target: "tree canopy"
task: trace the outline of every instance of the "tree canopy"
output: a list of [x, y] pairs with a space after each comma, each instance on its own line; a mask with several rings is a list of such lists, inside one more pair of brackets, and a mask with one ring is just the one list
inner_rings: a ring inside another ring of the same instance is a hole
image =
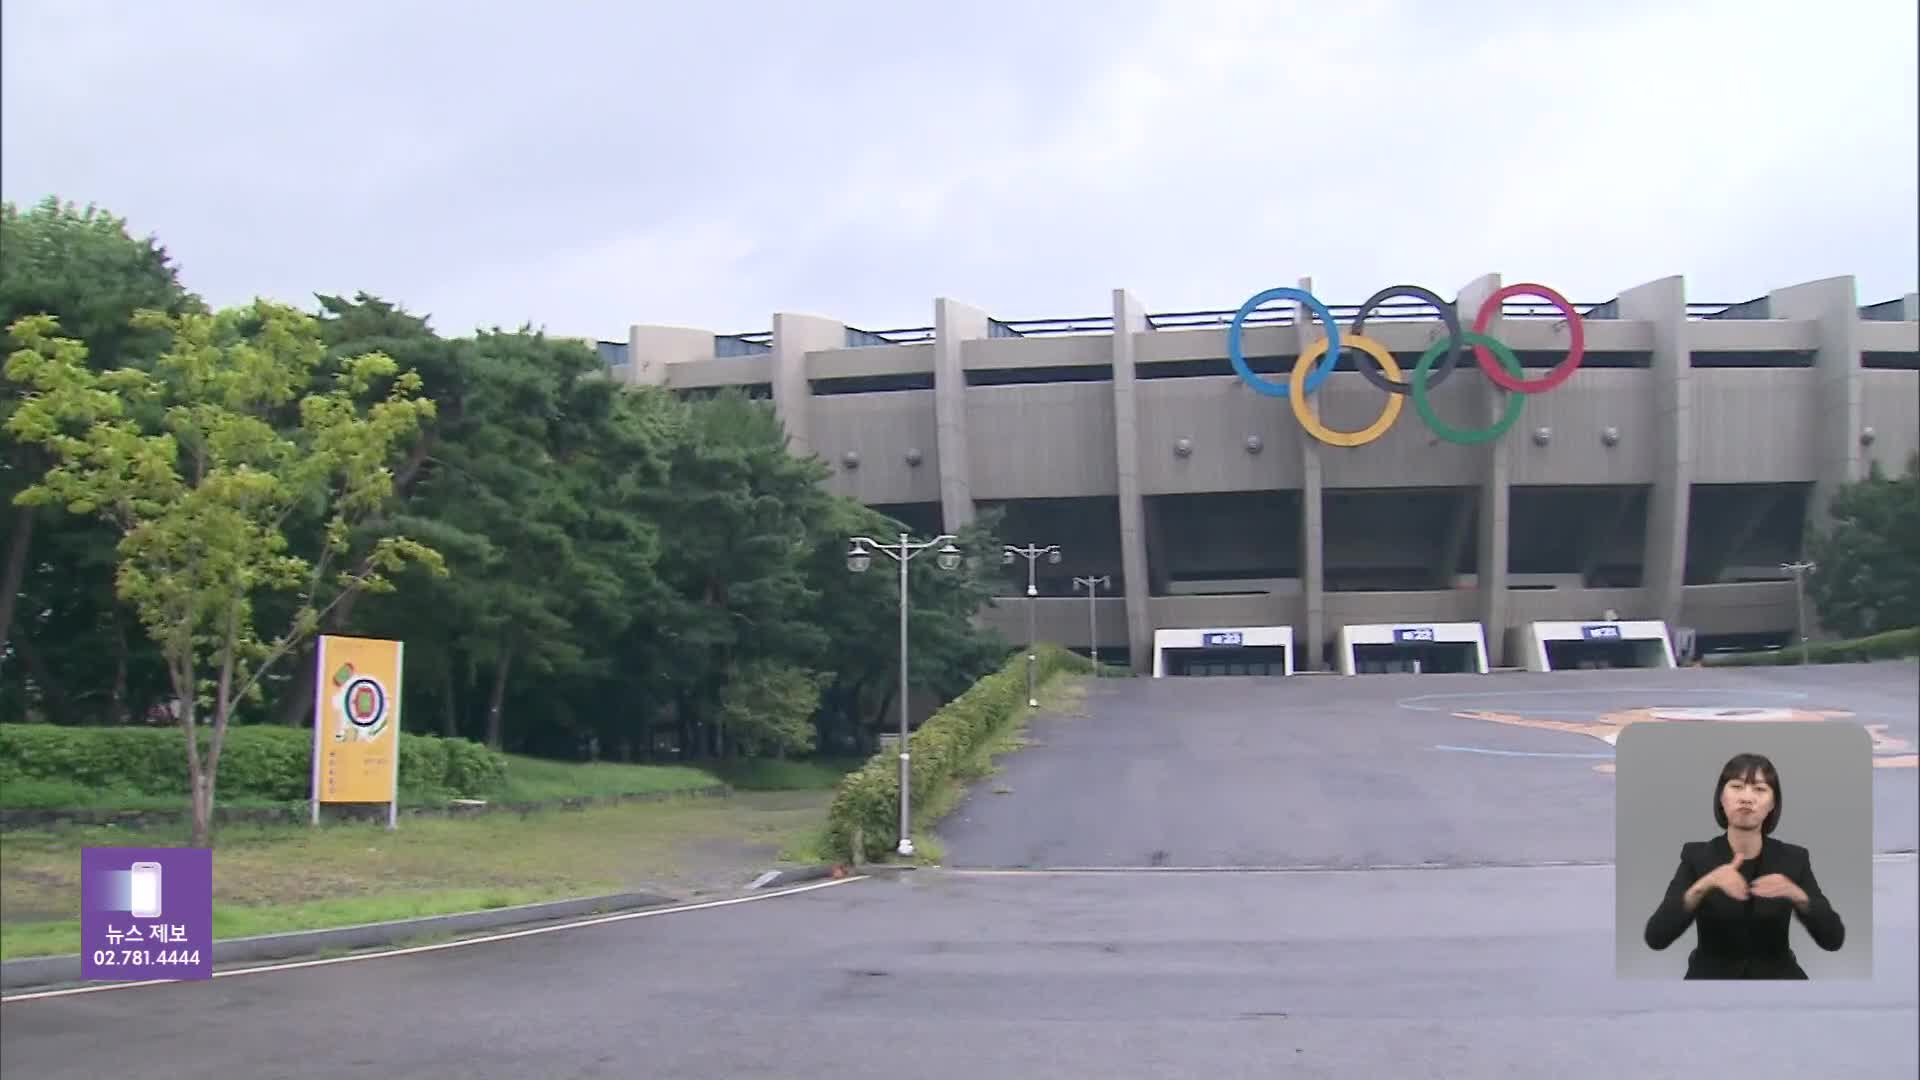
[[[0, 261], [0, 314], [15, 358], [5, 389], [7, 534], [20, 569], [7, 590], [9, 641], [0, 647], [0, 719], [111, 725], [177, 715], [183, 695], [237, 723], [307, 724], [312, 716], [312, 635], [326, 632], [406, 641], [403, 723], [523, 753], [634, 760], [871, 751], [898, 695], [896, 582], [890, 574], [850, 575], [843, 560], [849, 535], [899, 533], [899, 523], [824, 488], [825, 465], [793, 454], [771, 405], [734, 392], [699, 400], [612, 382], [591, 345], [522, 327], [445, 338], [422, 316], [377, 295], [320, 296], [310, 313], [264, 302], [212, 313], [182, 287], [157, 242], [132, 238], [118, 218], [49, 201], [24, 215], [8, 205]], [[912, 687], [950, 697], [1005, 658], [1008, 646], [974, 619], [991, 592], [992, 559], [944, 572], [916, 559], [911, 580]], [[970, 555], [999, 550], [991, 516], [960, 537]], [[231, 654], [230, 692], [250, 683], [254, 692], [221, 697], [219, 672]]]
[[1827, 525], [1810, 529], [1806, 551], [1815, 568], [1808, 577], [1808, 592], [1826, 628], [1845, 637], [1859, 637], [1882, 631], [1920, 626], [1920, 453], [1911, 458], [1903, 475], [1890, 479], [1876, 461], [1865, 479], [1839, 487], [1830, 502]]

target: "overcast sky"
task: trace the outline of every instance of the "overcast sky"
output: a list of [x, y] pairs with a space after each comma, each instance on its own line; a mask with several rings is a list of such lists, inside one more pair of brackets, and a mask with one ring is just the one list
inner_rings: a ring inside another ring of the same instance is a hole
[[712, 5], [544, 0], [539, 3], [6, 0], [0, 38], [0, 190], [16, 203], [51, 195], [102, 204], [168, 245], [190, 286], [217, 305], [262, 295], [312, 308], [313, 293], [368, 290], [430, 315], [443, 333], [530, 322], [560, 334], [623, 340], [629, 322], [763, 330], [775, 310], [823, 313], [869, 329], [930, 325], [934, 296], [947, 294], [1007, 319], [1103, 314], [1122, 285], [1154, 311], [1234, 308], [1255, 291], [1310, 275], [1328, 303], [1355, 303], [1385, 284], [1420, 282], [1448, 296], [1482, 272], [1550, 283], [1577, 301], [1601, 301], [1645, 280], [1683, 272], [1693, 301], [1743, 300], [1803, 280], [1853, 273], [1863, 303], [1901, 296], [1918, 280], [1915, 0], [1557, 3], [1553, 0], [1330, 2], [737, 2]]

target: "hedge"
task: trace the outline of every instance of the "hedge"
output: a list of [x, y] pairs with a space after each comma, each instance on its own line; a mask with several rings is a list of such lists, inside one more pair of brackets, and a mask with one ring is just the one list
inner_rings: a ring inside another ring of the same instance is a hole
[[[1810, 643], [1807, 649], [1808, 661], [1818, 664], [1844, 663], [1920, 656], [1920, 628], [1906, 628], [1855, 639]], [[1715, 666], [1756, 666], [1799, 665], [1802, 657], [1800, 646], [1794, 644], [1780, 649], [1762, 652], [1726, 654], [1705, 657], [1706, 663]]]
[[[911, 734], [909, 746], [913, 803], [916, 814], [928, 796], [955, 782], [960, 768], [1026, 709], [1026, 660], [1023, 648], [998, 671], [983, 678], [938, 711]], [[828, 812], [828, 850], [836, 856], [851, 852], [855, 830], [861, 831], [865, 858], [876, 861], [896, 849], [899, 824], [899, 760], [895, 748], [880, 751], [842, 781]], [[1082, 675], [1093, 671], [1089, 659], [1052, 644], [1037, 649], [1036, 679], [1043, 682], [1064, 671]]]
[[[188, 772], [183, 733], [178, 727], [71, 727], [43, 724], [0, 724], [0, 785], [30, 780], [61, 781], [98, 789], [129, 791], [149, 795], [188, 795]], [[294, 802], [311, 797], [312, 732], [283, 726], [249, 725], [228, 728], [218, 769], [216, 797]], [[481, 796], [499, 789], [507, 777], [507, 758], [473, 741], [404, 733], [400, 734], [399, 787], [415, 797]], [[202, 732], [204, 747], [211, 733]]]

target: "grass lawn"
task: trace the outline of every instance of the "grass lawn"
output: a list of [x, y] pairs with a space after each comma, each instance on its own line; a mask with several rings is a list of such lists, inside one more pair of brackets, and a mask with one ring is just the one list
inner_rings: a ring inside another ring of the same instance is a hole
[[[681, 896], [735, 889], [772, 864], [820, 862], [819, 838], [832, 787], [855, 761], [737, 763], [715, 770], [737, 789], [732, 796], [673, 799], [520, 815], [508, 812], [455, 819], [405, 818], [392, 834], [378, 824], [330, 823], [316, 831], [300, 825], [228, 825], [216, 831], [214, 936], [221, 939], [507, 906], [569, 896], [636, 890]], [[84, 846], [181, 845], [188, 840], [185, 824], [160, 828], [70, 827], [0, 832], [0, 959], [78, 951], [79, 850]], [[689, 791], [714, 786], [717, 774], [693, 767], [564, 763], [514, 757], [509, 786], [495, 802]], [[112, 792], [95, 794], [89, 804], [102, 808], [134, 808]], [[183, 800], [142, 798], [134, 804], [173, 809]]]

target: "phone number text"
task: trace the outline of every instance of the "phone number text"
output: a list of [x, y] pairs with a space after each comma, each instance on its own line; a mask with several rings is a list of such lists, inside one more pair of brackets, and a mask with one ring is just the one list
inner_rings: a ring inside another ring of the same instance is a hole
[[173, 965], [196, 966], [200, 964], [200, 949], [162, 950], [130, 949], [101, 949], [93, 951], [92, 962], [97, 967], [119, 966], [138, 967], [157, 965]]

